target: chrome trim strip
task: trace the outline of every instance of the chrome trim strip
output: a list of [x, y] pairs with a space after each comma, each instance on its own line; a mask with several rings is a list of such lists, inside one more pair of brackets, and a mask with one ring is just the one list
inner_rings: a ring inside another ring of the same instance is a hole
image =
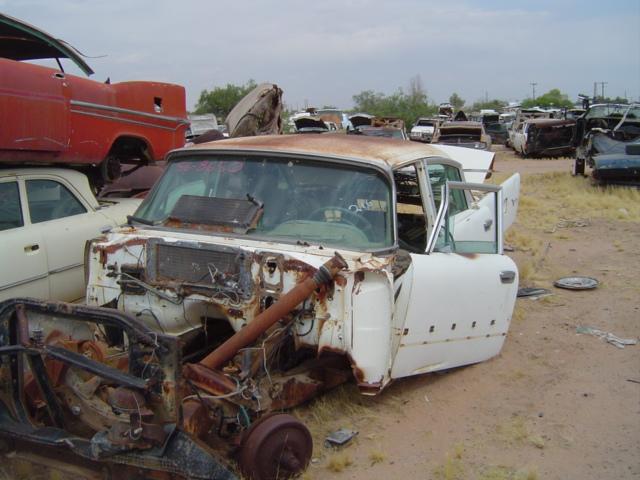
[[82, 263], [79, 263], [63, 267], [49, 271], [49, 275], [60, 273], [65, 271], [84, 266], [84, 262], [80, 262]]
[[70, 104], [72, 105], [89, 108], [133, 115], [162, 120], [174, 122], [181, 124], [188, 124], [189, 122], [185, 119], [178, 117], [174, 117], [139, 111], [130, 109], [87, 102], [76, 100], [70, 100]]
[[37, 276], [31, 277], [27, 279], [16, 282], [2, 286], [0, 286], [0, 291], [1, 291], [18, 286], [37, 280], [47, 278], [49, 274], [45, 273]]
[[89, 112], [78, 110], [70, 109], [71, 112], [83, 115], [106, 119], [114, 121], [132, 124], [145, 126], [172, 131], [176, 131], [179, 127], [179, 125], [174, 128], [143, 122], [121, 118]]

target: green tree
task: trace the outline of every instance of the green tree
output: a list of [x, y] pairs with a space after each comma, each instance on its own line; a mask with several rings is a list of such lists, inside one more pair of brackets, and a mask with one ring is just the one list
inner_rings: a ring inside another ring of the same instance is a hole
[[551, 89], [551, 90], [535, 99], [529, 98], [520, 103], [523, 108], [529, 108], [537, 106], [543, 107], [568, 108], [573, 107], [573, 102], [569, 100], [568, 95], [564, 94], [558, 89]]
[[195, 114], [201, 114], [212, 113], [223, 119], [244, 96], [257, 86], [254, 80], [250, 79], [246, 84], [240, 86], [228, 83], [225, 87], [215, 87], [212, 91], [203, 90], [195, 107]]
[[487, 101], [479, 100], [475, 102], [472, 106], [472, 111], [477, 112], [481, 110], [494, 110], [498, 111], [502, 109], [508, 105], [508, 102], [502, 100], [496, 99]]
[[607, 97], [597, 96], [595, 102], [596, 103], [603, 103], [624, 104], [628, 104], [629, 102], [627, 98], [622, 97], [618, 96], [614, 98]]
[[458, 110], [462, 109], [465, 103], [465, 100], [460, 97], [455, 91], [449, 98], [449, 102], [454, 108], [454, 110]]
[[437, 106], [428, 103], [428, 98], [426, 93], [422, 87], [420, 77], [417, 76], [411, 79], [408, 94], [401, 88], [392, 94], [388, 95], [370, 90], [366, 90], [353, 96], [354, 108], [354, 112], [362, 112], [377, 116], [386, 116], [397, 117], [403, 119], [407, 128], [410, 128], [413, 123], [418, 117], [434, 115], [437, 111]]

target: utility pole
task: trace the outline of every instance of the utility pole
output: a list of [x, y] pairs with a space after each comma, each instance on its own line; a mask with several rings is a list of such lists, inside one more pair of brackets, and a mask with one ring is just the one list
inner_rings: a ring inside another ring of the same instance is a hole
[[537, 85], [537, 83], [535, 82], [531, 82], [530, 84], [532, 87], [532, 95], [534, 101], [536, 98], [535, 88]]
[[593, 103], [596, 103], [597, 95], [597, 83], [599, 82], [594, 82], [593, 99]]
[[605, 89], [605, 85], [609, 83], [603, 81], [599, 83], [601, 83], [602, 90], [602, 99], [604, 103], [605, 95], [604, 96]]

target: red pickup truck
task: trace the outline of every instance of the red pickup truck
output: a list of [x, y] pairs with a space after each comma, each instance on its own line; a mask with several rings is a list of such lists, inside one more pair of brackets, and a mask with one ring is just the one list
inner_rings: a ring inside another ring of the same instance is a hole
[[[124, 82], [111, 84], [108, 80], [102, 83], [66, 73], [59, 59], [70, 59], [87, 75], [94, 73], [76, 49], [37, 28], [4, 14], [0, 15], [0, 163], [17, 165], [34, 164], [65, 165], [84, 170], [99, 183], [109, 182], [121, 175], [121, 164], [144, 165], [162, 159], [169, 150], [183, 146], [188, 125], [184, 87], [165, 83], [141, 81]], [[29, 62], [52, 58], [60, 68], [52, 68]]]

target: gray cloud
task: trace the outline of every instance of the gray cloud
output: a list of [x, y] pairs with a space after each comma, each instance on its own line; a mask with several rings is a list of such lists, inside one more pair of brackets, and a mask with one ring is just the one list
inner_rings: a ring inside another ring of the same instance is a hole
[[573, 96], [582, 91], [591, 92], [593, 81], [608, 81], [607, 94], [640, 97], [640, 62], [636, 48], [640, 44], [639, 13], [617, 12], [614, 5], [598, 17], [581, 15], [569, 16], [553, 11], [553, 5], [543, 10], [481, 6], [480, 2], [453, 2], [410, 0], [387, 2], [364, 0], [301, 2], [297, 0], [217, 2], [198, 0], [180, 2], [141, 0], [133, 2], [123, 0], [99, 1], [65, 0], [50, 2], [43, 0], [3, 0], [0, 5], [3, 11], [40, 27], [73, 44], [88, 55], [108, 55], [90, 60], [99, 80], [110, 76], [113, 81], [148, 79], [184, 84], [187, 89], [188, 107], [192, 107], [202, 89], [229, 83], [243, 83], [250, 78], [278, 83], [285, 90], [285, 99], [290, 106], [334, 104], [350, 107], [352, 95], [368, 88], [388, 93], [407, 85], [410, 78], [419, 73], [431, 98], [443, 102], [454, 90], [470, 102], [482, 97], [518, 99], [530, 94], [529, 82], [538, 81], [538, 93], [557, 87]]

